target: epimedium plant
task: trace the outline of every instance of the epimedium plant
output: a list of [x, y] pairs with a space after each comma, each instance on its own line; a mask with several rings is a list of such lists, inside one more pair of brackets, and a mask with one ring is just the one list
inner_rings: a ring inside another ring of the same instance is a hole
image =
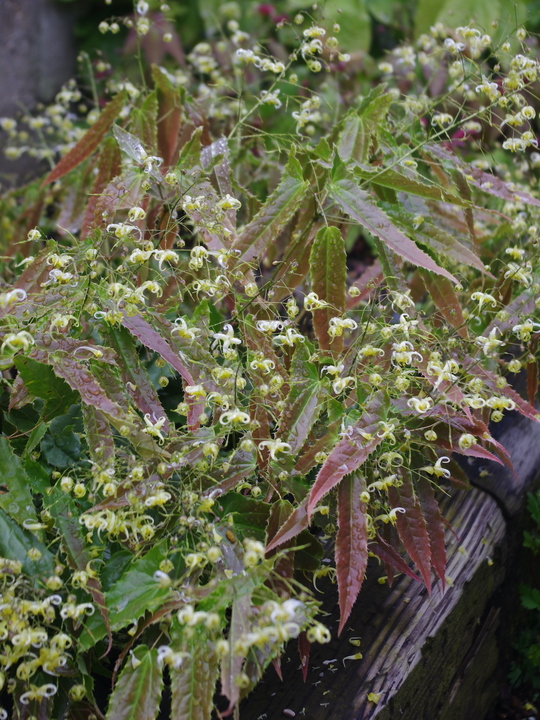
[[[368, 82], [339, 50], [339, 26], [303, 14], [282, 23], [283, 42], [258, 43], [232, 19], [217, 39], [195, 45], [184, 67], [143, 67], [141, 83], [116, 76], [93, 79], [92, 92], [98, 103], [84, 117], [75, 113], [84, 92], [72, 83], [43, 114], [22, 121], [39, 133], [32, 153], [57, 161], [43, 180], [3, 194], [4, 284], [0, 298], [0, 360], [3, 371], [0, 519], [2, 586], [1, 683], [16, 716], [156, 718], [166, 682], [173, 720], [210, 717], [218, 678], [224, 715], [233, 712], [290, 639], [297, 639], [305, 670], [310, 643], [330, 640], [311, 589], [316, 577], [333, 573], [338, 584], [341, 633], [360, 590], [370, 556], [380, 560], [389, 582], [398, 571], [425, 583], [447, 583], [444, 533], [436, 492], [468, 483], [456, 455], [511, 465], [511, 459], [489, 430], [510, 409], [538, 421], [534, 403], [537, 387], [538, 208], [535, 122], [536, 44], [521, 27], [501, 46], [472, 25], [451, 30], [437, 24], [414, 45], [399, 45], [380, 66], [381, 78]], [[2, 120], [11, 157], [30, 148], [29, 132], [7, 117]], [[378, 259], [359, 273], [350, 252], [359, 236], [368, 238]], [[106, 709], [96, 698], [94, 685], [110, 657], [115, 658]], [[138, 2], [131, 22], [141, 42], [153, 26], [147, 2]], [[511, 385], [517, 374], [526, 375], [526, 400]]]

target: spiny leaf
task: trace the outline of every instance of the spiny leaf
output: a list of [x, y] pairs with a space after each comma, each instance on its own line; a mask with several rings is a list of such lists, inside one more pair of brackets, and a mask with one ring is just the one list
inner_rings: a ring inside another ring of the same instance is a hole
[[361, 493], [365, 490], [365, 480], [358, 472], [342, 480], [338, 490], [338, 529], [335, 547], [336, 571], [338, 587], [340, 612], [339, 635], [348, 619], [363, 582], [367, 565], [368, 554], [367, 543], [367, 537], [366, 504], [360, 500]]
[[166, 555], [167, 551], [166, 542], [163, 541], [156, 545], [145, 555], [133, 563], [106, 595], [111, 621], [111, 625], [114, 630], [120, 629], [140, 617], [149, 610], [154, 610], [163, 603], [169, 594], [169, 588], [160, 586], [153, 577], [155, 572]]
[[128, 157], [136, 163], [139, 164], [143, 163], [148, 154], [138, 137], [127, 131], [118, 125], [113, 125], [113, 134], [121, 151], [125, 153]]
[[382, 240], [390, 249], [409, 262], [420, 267], [424, 267], [457, 283], [456, 277], [438, 265], [423, 251], [394, 225], [384, 211], [379, 208], [365, 191], [355, 182], [347, 178], [343, 178], [333, 182], [329, 189], [329, 195], [341, 208], [348, 215], [374, 235]]
[[398, 512], [396, 515], [396, 524], [399, 536], [407, 552], [419, 570], [427, 587], [428, 593], [431, 593], [431, 547], [425, 519], [419, 501], [415, 495], [411, 480], [408, 475], [402, 474], [402, 484], [399, 488], [391, 486], [388, 490], [388, 497], [391, 505], [394, 509], [402, 507], [406, 513]]
[[124, 106], [127, 99], [127, 92], [123, 90], [106, 106], [100, 114], [96, 122], [89, 128], [85, 134], [68, 153], [64, 156], [47, 176], [43, 182], [42, 186], [49, 184], [61, 178], [75, 168], [90, 156], [98, 147], [101, 141]]
[[317, 418], [320, 408], [318, 395], [319, 385], [318, 375], [316, 366], [310, 362], [310, 352], [304, 343], [298, 343], [295, 348], [290, 369], [290, 390], [285, 402], [285, 406], [279, 422], [278, 436], [291, 445], [290, 456], [295, 456], [300, 450], [307, 438], [310, 430]]
[[99, 465], [103, 464], [107, 461], [113, 459], [115, 454], [115, 447], [114, 440], [109, 423], [103, 413], [95, 407], [85, 404], [81, 407], [82, 412], [85, 432], [88, 448], [92, 461]]
[[400, 572], [405, 574], [409, 577], [420, 582], [420, 578], [414, 573], [411, 570], [407, 564], [399, 554], [396, 549], [387, 543], [383, 539], [380, 535], [377, 535], [376, 542], [370, 544], [369, 547], [370, 551], [376, 555], [387, 564], [392, 566]]
[[431, 272], [423, 268], [418, 268], [418, 271], [430, 298], [447, 322], [454, 327], [462, 338], [467, 339], [468, 335], [467, 329], [461, 305], [452, 285], [448, 279], [438, 276], [435, 278]]
[[[156, 352], [179, 373], [187, 385], [195, 385], [194, 380], [190, 372], [178, 355], [171, 348], [167, 341], [147, 323], [140, 315], [124, 316], [122, 323], [125, 327], [147, 347]], [[196, 400], [188, 400], [190, 411], [188, 415], [188, 427], [195, 430], [199, 424], [198, 419], [204, 408], [204, 403]]]
[[398, 191], [416, 195], [429, 199], [442, 201], [458, 205], [469, 206], [468, 202], [462, 198], [447, 191], [443, 188], [437, 185], [427, 183], [413, 176], [404, 174], [393, 168], [380, 168], [375, 166], [363, 165], [358, 165], [354, 167], [354, 175], [362, 180]]
[[471, 250], [460, 242], [451, 234], [440, 228], [433, 223], [426, 220], [422, 225], [415, 233], [416, 239], [434, 250], [438, 253], [449, 258], [451, 260], [474, 267], [485, 275], [492, 276], [485, 269], [481, 259]]
[[351, 110], [343, 120], [342, 127], [337, 143], [337, 148], [340, 158], [345, 162], [365, 163], [369, 161], [371, 147], [378, 135], [379, 129], [389, 111], [392, 100], [390, 93], [385, 93], [385, 86], [379, 86], [370, 93], [358, 109]]
[[266, 554], [270, 553], [275, 548], [289, 541], [298, 535], [309, 526], [307, 511], [307, 497], [299, 506], [294, 509], [285, 522], [268, 544], [266, 548]]
[[213, 648], [215, 644], [209, 640], [204, 628], [197, 626], [190, 637], [185, 633], [181, 643], [173, 632], [171, 639], [171, 647], [176, 652], [184, 652], [189, 653], [183, 660], [179, 667], [170, 667], [172, 701], [171, 706], [171, 720], [210, 720], [213, 707], [213, 698], [218, 672], [218, 661]]
[[517, 199], [527, 205], [540, 206], [540, 200], [493, 175], [465, 162], [455, 154], [445, 149], [439, 145], [428, 145], [425, 149], [433, 156], [445, 161], [452, 166], [457, 168], [465, 177], [470, 183], [482, 191], [510, 202], [515, 202]]
[[140, 138], [142, 142], [149, 152], [154, 155], [158, 152], [157, 145], [157, 130], [158, 100], [156, 91], [154, 90], [148, 94], [139, 108], [133, 108], [130, 118], [130, 129], [135, 136]]
[[[55, 559], [53, 555], [44, 544], [40, 542], [34, 534], [22, 528], [0, 508], [0, 556], [20, 562], [24, 573], [31, 579], [36, 581], [42, 576], [46, 577], [54, 574]], [[37, 548], [41, 553], [39, 559], [30, 559], [27, 552], [33, 548]]]
[[241, 261], [248, 262], [262, 256], [272, 242], [276, 240], [279, 234], [292, 217], [309, 190], [309, 183], [302, 180], [302, 171], [297, 159], [291, 155], [279, 185], [269, 197], [253, 220], [249, 223], [232, 245], [233, 250], [239, 251]]
[[94, 228], [99, 227], [103, 220], [96, 212], [100, 197], [109, 183], [121, 173], [121, 155], [117, 143], [114, 138], [110, 137], [104, 140], [99, 158], [97, 171], [86, 207], [82, 223], [81, 232], [81, 239], [86, 239], [90, 234]]
[[313, 325], [321, 349], [333, 352], [336, 356], [340, 354], [343, 348], [343, 336], [332, 339], [328, 333], [329, 325], [332, 318], [343, 315], [346, 308], [346, 278], [347, 274], [345, 245], [340, 231], [335, 227], [323, 227], [317, 234], [314, 240], [310, 256], [310, 270], [312, 289], [328, 306], [313, 311]]
[[231, 620], [228, 639], [230, 648], [229, 653], [223, 658], [221, 666], [221, 687], [222, 693], [229, 701], [229, 711], [235, 706], [240, 697], [240, 689], [235, 680], [236, 676], [240, 673], [244, 660], [244, 656], [235, 652], [235, 646], [240, 637], [249, 631], [249, 624], [248, 620], [251, 603], [251, 598], [252, 588], [244, 595], [235, 597], [232, 606]]
[[78, 395], [69, 386], [65, 380], [57, 376], [49, 365], [35, 360], [29, 357], [17, 356], [14, 361], [28, 391], [34, 396], [46, 401], [45, 415], [48, 421], [66, 412], [70, 406], [78, 401]]
[[426, 477], [422, 476], [418, 481], [416, 485], [417, 494], [419, 499], [426, 524], [427, 531], [429, 536], [431, 551], [431, 563], [441, 581], [444, 591], [445, 583], [446, 559], [445, 541], [442, 517], [440, 511], [431, 483]]
[[158, 136], [158, 151], [164, 162], [164, 167], [169, 167], [174, 163], [177, 150], [182, 113], [179, 90], [175, 88], [161, 69], [156, 65], [152, 65], [152, 77], [156, 87], [159, 107], [157, 132]]
[[382, 434], [378, 434], [379, 422], [382, 418], [383, 404], [383, 397], [380, 392], [371, 402], [366, 411], [357, 423], [351, 426], [347, 434], [334, 448], [322, 466], [310, 491], [307, 510], [309, 519], [321, 498], [341, 481], [344, 476], [358, 469], [383, 440]]
[[147, 414], [156, 418], [165, 417], [164, 432], [168, 434], [169, 422], [160, 401], [159, 397], [146, 372], [141, 366], [132, 337], [125, 328], [110, 329], [106, 337], [122, 361], [120, 365], [121, 374], [125, 384], [130, 383], [132, 388], [131, 395], [136, 405], [143, 415]]
[[37, 522], [36, 513], [30, 488], [30, 484], [27, 475], [18, 458], [12, 451], [6, 438], [0, 436], [0, 485], [8, 489], [0, 491], [0, 506], [20, 524], [26, 521]]
[[157, 649], [150, 650], [146, 645], [139, 645], [128, 658], [111, 695], [106, 720], [153, 720], [157, 717], [163, 686], [162, 670], [158, 662]]

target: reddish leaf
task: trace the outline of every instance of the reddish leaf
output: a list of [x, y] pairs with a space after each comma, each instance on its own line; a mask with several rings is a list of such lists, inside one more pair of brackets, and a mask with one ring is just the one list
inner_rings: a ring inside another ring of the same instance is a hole
[[456, 282], [456, 278], [450, 273], [438, 265], [408, 237], [397, 228], [383, 210], [377, 206], [371, 197], [354, 181], [345, 177], [332, 183], [328, 193], [344, 212], [375, 236], [379, 238], [392, 250], [399, 256], [414, 265], [425, 268]]
[[439, 438], [436, 440], [436, 444], [448, 451], [452, 451], [466, 456], [482, 458], [483, 459], [492, 461], [501, 464], [505, 464], [498, 457], [484, 448], [478, 443], [473, 445], [469, 448], [461, 448], [458, 443], [460, 437], [453, 433], [452, 436], [452, 443], [449, 443], [447, 440]]
[[341, 423], [340, 419], [332, 421], [327, 425], [325, 434], [321, 437], [316, 438], [313, 434], [309, 436], [305, 446], [302, 449], [300, 453], [294, 469], [299, 475], [305, 475], [314, 467], [318, 464], [316, 457], [319, 452], [327, 453], [334, 446]]
[[152, 65], [152, 75], [157, 91], [159, 108], [158, 121], [158, 146], [159, 154], [163, 159], [165, 168], [173, 164], [177, 150], [182, 113], [179, 93], [167, 77], [157, 65]]
[[445, 583], [446, 559], [445, 539], [444, 534], [442, 517], [435, 496], [432, 486], [428, 479], [422, 476], [416, 485], [418, 497], [421, 505], [429, 537], [431, 550], [431, 563], [441, 581], [444, 591]]
[[339, 488], [338, 495], [338, 529], [335, 547], [336, 571], [339, 595], [340, 617], [338, 636], [348, 619], [361, 587], [364, 579], [368, 559], [367, 538], [366, 505], [360, 499], [360, 495], [365, 489], [365, 480], [359, 473], [344, 479]]
[[540, 421], [540, 415], [534, 406], [526, 401], [509, 385], [499, 388], [496, 383], [498, 378], [495, 374], [479, 365], [477, 360], [470, 358], [466, 358], [464, 362], [464, 368], [470, 373], [481, 378], [494, 393], [498, 395], [503, 395], [513, 401], [516, 405], [516, 410], [526, 417], [537, 422]]
[[538, 389], [538, 363], [535, 358], [535, 360], [527, 364], [527, 385], [528, 399], [531, 406], [533, 406], [535, 402]]
[[485, 172], [478, 168], [463, 161], [456, 155], [443, 148], [441, 145], [429, 145], [427, 148], [431, 154], [447, 162], [455, 167], [466, 176], [469, 182], [484, 192], [514, 203], [518, 197], [525, 205], [531, 205], [540, 206], [540, 201], [528, 193], [509, 184], [492, 174]]
[[126, 103], [127, 95], [126, 91], [121, 91], [103, 110], [94, 124], [89, 128], [85, 134], [68, 153], [64, 156], [47, 176], [43, 182], [42, 186], [46, 185], [55, 181], [64, 176], [79, 165], [90, 156], [98, 147], [101, 141]]
[[102, 218], [95, 212], [101, 195], [110, 181], [121, 173], [121, 154], [115, 139], [111, 137], [104, 141], [98, 162], [98, 169], [87, 204], [82, 222], [81, 233], [81, 239], [86, 239], [94, 228], [99, 226], [102, 222]]
[[285, 543], [300, 534], [303, 530], [307, 529], [309, 525], [307, 513], [307, 498], [297, 507], [296, 507], [266, 547], [266, 554], [270, 553], [273, 549]]
[[467, 329], [461, 305], [452, 285], [448, 279], [438, 276], [435, 278], [431, 272], [422, 268], [417, 268], [430, 298], [433, 302], [444, 318], [459, 334], [462, 338], [467, 339], [468, 335]]
[[404, 474], [402, 478], [402, 484], [399, 488], [391, 486], [388, 490], [388, 497], [392, 508], [404, 508], [406, 513], [398, 512], [396, 516], [396, 525], [398, 533], [406, 551], [420, 571], [429, 593], [431, 593], [431, 547], [425, 519], [419, 502], [416, 496], [409, 476]]
[[305, 343], [298, 343], [295, 348], [291, 362], [290, 373], [290, 389], [279, 423], [277, 435], [291, 445], [291, 464], [305, 442], [311, 429], [319, 414], [321, 407], [318, 394], [319, 388], [318, 370], [314, 364], [310, 362], [310, 353]]
[[[310, 492], [307, 511], [310, 519], [317, 504], [323, 496], [338, 484], [344, 476], [354, 471], [364, 463], [367, 458], [384, 439], [377, 433], [383, 405], [382, 395], [378, 394], [359, 421], [349, 429], [349, 434], [337, 443], [320, 470]], [[372, 437], [366, 440], [365, 434]]]
[[347, 271], [345, 245], [340, 231], [335, 227], [323, 227], [317, 234], [314, 240], [310, 256], [311, 289], [329, 306], [313, 311], [313, 324], [320, 348], [337, 354], [341, 353], [343, 346], [343, 337], [337, 337], [332, 340], [328, 333], [330, 319], [345, 313], [346, 300], [345, 296]]
[[402, 573], [420, 582], [420, 578], [413, 572], [395, 549], [384, 541], [380, 535], [377, 535], [377, 538], [376, 542], [369, 545], [369, 550], [382, 560], [387, 564], [392, 566]]
[[[186, 366], [172, 349], [165, 339], [160, 336], [139, 314], [132, 316], [125, 316], [122, 323], [125, 327], [147, 347], [156, 352], [179, 373], [187, 385], [195, 385], [194, 379]], [[199, 426], [198, 419], [204, 408], [204, 403], [193, 400], [188, 400], [190, 411], [188, 417], [188, 427], [193, 430]]]
[[302, 631], [298, 637], [298, 650], [300, 658], [302, 674], [304, 682], [306, 681], [308, 672], [309, 664], [310, 647], [311, 643], [307, 639], [307, 635], [305, 631]]
[[169, 429], [169, 422], [162, 406], [157, 392], [152, 384], [148, 375], [141, 365], [131, 336], [125, 328], [111, 329], [106, 336], [108, 341], [121, 359], [120, 368], [122, 378], [127, 388], [128, 381], [132, 389], [130, 394], [138, 408], [143, 415], [147, 414], [156, 418], [166, 417], [163, 427], [165, 434]]

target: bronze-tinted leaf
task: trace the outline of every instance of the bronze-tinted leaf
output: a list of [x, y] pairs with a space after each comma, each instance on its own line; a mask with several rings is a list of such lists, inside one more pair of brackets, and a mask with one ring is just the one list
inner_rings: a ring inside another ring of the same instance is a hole
[[418, 481], [416, 485], [417, 494], [419, 499], [426, 524], [427, 531], [429, 536], [431, 551], [431, 562], [434, 569], [441, 581], [444, 591], [445, 583], [446, 559], [446, 553], [443, 521], [433, 488], [430, 482], [426, 477], [422, 476]]
[[97, 149], [101, 141], [122, 109], [126, 102], [127, 96], [126, 91], [121, 91], [104, 109], [100, 114], [96, 122], [89, 128], [85, 134], [68, 153], [64, 156], [47, 176], [41, 185], [45, 185], [53, 182], [61, 178], [75, 168], [85, 160]]
[[440, 276], [434, 277], [433, 273], [422, 268], [417, 268], [430, 298], [447, 322], [454, 327], [462, 338], [467, 339], [468, 334], [462, 308], [453, 286], [448, 279]]
[[401, 508], [406, 512], [396, 512], [396, 524], [399, 536], [407, 552], [419, 570], [426, 585], [429, 594], [431, 591], [431, 547], [425, 519], [419, 502], [416, 496], [409, 475], [404, 473], [402, 477], [402, 486], [388, 488], [388, 497], [391, 505], [394, 509]]
[[255, 217], [245, 228], [233, 244], [232, 249], [240, 252], [240, 259], [246, 262], [259, 258], [265, 253], [271, 243], [275, 241], [281, 231], [292, 217], [309, 190], [309, 183], [303, 181], [302, 170], [298, 161], [295, 157], [291, 156], [278, 186], [265, 202]]
[[322, 497], [339, 483], [343, 477], [358, 469], [383, 440], [382, 434], [377, 432], [382, 415], [383, 407], [383, 399], [382, 394], [378, 394], [370, 404], [360, 420], [350, 427], [347, 434], [333, 449], [321, 468], [310, 491], [307, 510], [309, 519], [317, 504]]
[[139, 645], [129, 656], [117, 681], [109, 701], [109, 706], [106, 716], [106, 720], [153, 720], [157, 717], [163, 685], [162, 669], [158, 663], [157, 649], [150, 650], [146, 645]]
[[436, 263], [408, 237], [397, 228], [383, 210], [377, 206], [371, 197], [354, 181], [345, 177], [331, 183], [329, 190], [329, 195], [341, 208], [348, 215], [375, 236], [381, 239], [387, 246], [401, 257], [414, 265], [425, 268], [456, 282], [456, 278], [450, 273]]
[[365, 481], [361, 474], [356, 473], [343, 480], [339, 487], [338, 494], [338, 529], [335, 546], [336, 571], [339, 595], [340, 619], [338, 634], [339, 635], [348, 619], [363, 582], [367, 565], [368, 553], [367, 544], [368, 538], [367, 534], [366, 505], [360, 498], [361, 494], [365, 489]]

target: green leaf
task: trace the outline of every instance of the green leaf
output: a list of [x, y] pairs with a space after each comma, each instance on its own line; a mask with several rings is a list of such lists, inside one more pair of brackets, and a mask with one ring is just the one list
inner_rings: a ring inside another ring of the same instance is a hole
[[147, 156], [147, 153], [138, 137], [125, 130], [118, 125], [113, 125], [113, 134], [122, 152], [126, 154], [131, 160], [138, 164], [143, 163]]
[[523, 606], [527, 609], [540, 611], [540, 592], [537, 588], [532, 588], [523, 584], [520, 584], [520, 592], [521, 602]]
[[[162, 605], [169, 595], [169, 588], [161, 587], [152, 575], [159, 569], [159, 563], [167, 556], [167, 546], [166, 541], [162, 541], [151, 549], [145, 556], [132, 562], [131, 566], [125, 569], [123, 559], [118, 566], [122, 573], [120, 577], [104, 595], [112, 630], [119, 630], [136, 621], [147, 612], [152, 612]], [[92, 647], [107, 634], [107, 627], [102, 617], [95, 613], [85, 620], [84, 629], [79, 639], [79, 643], [86, 650]]]
[[47, 176], [41, 186], [49, 184], [61, 178], [75, 168], [90, 156], [98, 147], [101, 141], [124, 106], [127, 99], [127, 92], [123, 90], [104, 108], [96, 122], [91, 126], [83, 136], [69, 152], [63, 156], [56, 166]]
[[184, 652], [188, 653], [178, 668], [170, 667], [169, 671], [171, 682], [172, 701], [171, 706], [171, 720], [210, 720], [213, 707], [213, 698], [218, 672], [218, 663], [214, 648], [215, 643], [207, 637], [208, 630], [198, 624], [191, 634], [175, 632], [171, 632], [171, 647], [176, 652]]
[[157, 94], [155, 90], [148, 94], [139, 108], [133, 108], [130, 118], [130, 126], [131, 130], [136, 137], [140, 138], [143, 144], [148, 150], [150, 154], [157, 155], [157, 125], [158, 103]]
[[48, 463], [60, 469], [64, 469], [78, 462], [81, 456], [81, 441], [78, 435], [74, 431], [74, 425], [59, 425], [55, 427], [55, 422], [61, 418], [65, 418], [67, 416], [58, 416], [51, 424], [47, 433], [43, 438], [41, 442], [41, 451]]
[[117, 681], [110, 699], [106, 720], [153, 720], [157, 717], [163, 686], [162, 670], [158, 662], [158, 655], [156, 649], [149, 650], [147, 646], [141, 644], [128, 656], [123, 669]]
[[110, 615], [113, 630], [121, 629], [133, 621], [138, 619], [148, 611], [152, 611], [161, 606], [169, 594], [169, 588], [161, 587], [152, 575], [159, 569], [159, 564], [167, 555], [167, 541], [162, 541], [155, 546], [143, 557], [135, 561], [106, 595], [106, 600]]
[[369, 93], [358, 108], [347, 113], [343, 121], [343, 126], [339, 135], [337, 146], [339, 157], [347, 164], [351, 162], [361, 164], [368, 163], [372, 145], [379, 135], [382, 126], [390, 108], [392, 98], [390, 94], [385, 92], [385, 86], [380, 86]]
[[337, 355], [343, 350], [343, 336], [337, 337], [332, 340], [328, 333], [331, 318], [343, 315], [346, 309], [346, 277], [347, 273], [345, 245], [340, 231], [335, 227], [323, 227], [317, 234], [314, 240], [310, 256], [310, 269], [312, 289], [328, 306], [313, 311], [313, 324], [321, 349], [332, 352]]
[[266, 526], [268, 521], [271, 505], [260, 500], [239, 494], [240, 493], [232, 492], [226, 494], [219, 498], [219, 504], [222, 509], [222, 517], [233, 514], [234, 525], [242, 539], [245, 537], [254, 537], [259, 540], [263, 539]]
[[363, 180], [369, 181], [380, 186], [434, 200], [442, 201], [462, 206], [468, 206], [471, 204], [467, 200], [451, 193], [447, 191], [443, 188], [434, 184], [428, 184], [424, 181], [410, 175], [406, 175], [392, 168], [378, 168], [374, 166], [358, 165], [353, 168], [355, 176]]
[[[371, 40], [371, 20], [368, 13], [365, 0], [326, 0], [324, 7], [324, 16], [328, 23], [339, 23], [340, 27], [339, 40], [339, 49], [343, 52], [369, 51]], [[304, 9], [309, 5], [302, 1], [300, 8]]]
[[415, 36], [417, 37], [423, 33], [429, 32], [430, 27], [438, 23], [448, 27], [457, 27], [461, 25], [468, 25], [472, 22], [476, 25], [487, 30], [491, 28], [492, 21], [496, 19], [500, 27], [499, 33], [503, 33], [502, 38], [505, 39], [507, 34], [526, 19], [526, 7], [523, 2], [512, 0], [476, 0], [472, 3], [468, 0], [420, 0], [416, 9], [415, 22]]
[[353, 181], [347, 178], [343, 178], [332, 183], [329, 190], [329, 194], [342, 209], [347, 214], [384, 243], [398, 255], [414, 265], [428, 269], [457, 283], [456, 277], [438, 265], [422, 250], [393, 224], [387, 214], [376, 205], [369, 195]]
[[0, 485], [7, 488], [7, 492], [0, 490], [0, 506], [20, 524], [26, 520], [37, 522], [36, 514], [32, 496], [30, 490], [31, 484], [19, 458], [13, 453], [7, 439], [0, 436]]
[[29, 392], [34, 396], [46, 401], [44, 415], [48, 420], [65, 413], [69, 407], [78, 401], [78, 396], [61, 377], [57, 376], [51, 366], [24, 356], [18, 356], [14, 358], [14, 362]]
[[[40, 577], [54, 575], [55, 558], [46, 546], [42, 543], [29, 531], [25, 530], [17, 524], [0, 508], [0, 556], [21, 562], [24, 573], [30, 578], [36, 580]], [[32, 561], [28, 556], [28, 551], [35, 548], [41, 552], [41, 558]]]
[[310, 183], [302, 181], [301, 168], [297, 159], [291, 156], [278, 186], [263, 205], [258, 213], [246, 227], [232, 245], [232, 249], [239, 251], [241, 260], [247, 262], [261, 257], [295, 213], [308, 191]]

